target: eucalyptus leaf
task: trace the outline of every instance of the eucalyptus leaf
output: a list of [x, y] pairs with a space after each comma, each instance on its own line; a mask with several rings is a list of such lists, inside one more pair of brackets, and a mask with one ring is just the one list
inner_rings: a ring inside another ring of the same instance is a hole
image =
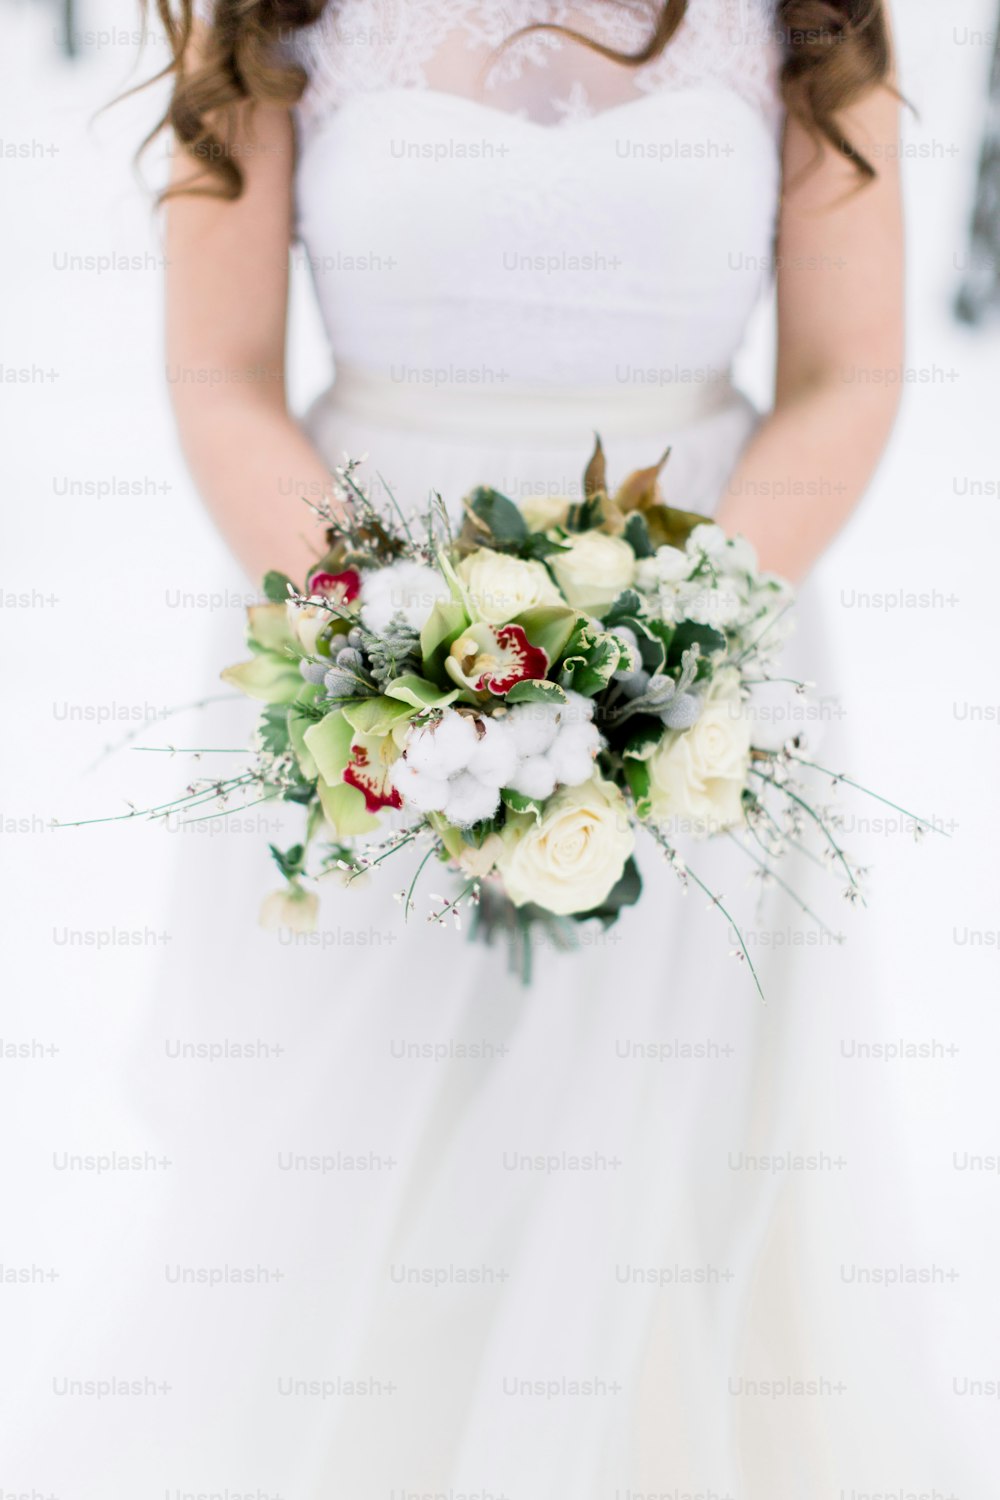
[[494, 540], [501, 548], [521, 545], [529, 535], [527, 523], [516, 504], [496, 490], [481, 487], [472, 491], [466, 502], [467, 506], [487, 529]]
[[276, 570], [272, 570], [265, 574], [262, 585], [262, 590], [266, 599], [271, 603], [280, 604], [287, 603], [290, 591], [297, 592], [290, 578], [285, 574]]

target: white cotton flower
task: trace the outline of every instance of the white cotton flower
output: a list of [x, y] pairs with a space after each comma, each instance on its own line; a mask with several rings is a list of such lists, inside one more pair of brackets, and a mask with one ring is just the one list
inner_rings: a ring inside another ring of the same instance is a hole
[[450, 822], [458, 827], [466, 827], [493, 816], [499, 803], [499, 787], [486, 784], [468, 772], [463, 772], [449, 781], [449, 796], [443, 812]]
[[413, 630], [421, 630], [437, 602], [451, 597], [446, 581], [437, 570], [416, 562], [399, 560], [384, 568], [365, 574], [361, 587], [361, 619], [364, 626], [375, 634], [384, 634], [393, 619], [399, 615]]
[[438, 720], [411, 733], [406, 743], [406, 756], [410, 765], [418, 772], [443, 779], [466, 768], [475, 748], [477, 740], [475, 725], [470, 717], [447, 709]]
[[418, 771], [414, 765], [404, 759], [399, 759], [394, 764], [391, 776], [392, 783], [406, 802], [413, 805], [423, 812], [443, 811], [449, 799], [449, 780], [444, 777], [438, 778]]
[[405, 801], [424, 812], [441, 812], [454, 826], [465, 827], [493, 815], [499, 806], [500, 791], [517, 765], [517, 755], [509, 729], [501, 719], [478, 718], [447, 708], [431, 723], [412, 728], [407, 736], [402, 755], [393, 765], [391, 781]]
[[556, 785], [556, 774], [549, 758], [544, 755], [528, 756], [520, 762], [509, 783], [511, 789], [524, 796], [539, 800], [543, 800], [552, 795]]
[[553, 704], [535, 702], [513, 706], [505, 718], [509, 726], [516, 751], [519, 757], [524, 758], [544, 754], [553, 743], [558, 732], [558, 717]]
[[481, 722], [481, 732], [467, 762], [468, 770], [483, 782], [501, 787], [509, 784], [509, 777], [513, 775], [518, 761], [518, 754], [513, 735], [506, 722], [500, 719], [485, 718]]
[[510, 714], [515, 742], [522, 757], [516, 772], [507, 785], [523, 795], [542, 800], [551, 795], [557, 786], [576, 786], [593, 774], [595, 758], [601, 745], [600, 733], [592, 722], [594, 707], [592, 700], [581, 694], [568, 691], [565, 704], [520, 704]]
[[562, 730], [548, 754], [547, 759], [559, 785], [574, 786], [580, 784], [593, 774], [595, 757], [600, 745], [600, 734], [592, 723], [571, 723]]

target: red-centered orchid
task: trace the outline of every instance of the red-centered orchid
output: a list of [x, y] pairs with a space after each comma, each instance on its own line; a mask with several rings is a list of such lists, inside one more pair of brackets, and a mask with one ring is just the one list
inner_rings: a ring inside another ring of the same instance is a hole
[[523, 628], [515, 623], [496, 627], [481, 621], [471, 625], [452, 645], [444, 665], [450, 677], [458, 684], [475, 692], [503, 696], [517, 684], [530, 679], [544, 679], [548, 668], [548, 659], [544, 651], [530, 643]]
[[309, 657], [317, 654], [321, 637], [326, 638], [337, 624], [340, 611], [347, 609], [360, 593], [361, 576], [355, 569], [349, 569], [339, 573], [317, 571], [310, 575], [307, 584], [308, 599], [302, 602], [290, 600], [287, 607], [288, 622], [296, 641]]
[[385, 808], [399, 809], [403, 806], [401, 796], [389, 779], [391, 767], [398, 754], [391, 737], [359, 734], [352, 743], [349, 762], [343, 773], [343, 781], [364, 793], [366, 812], [376, 813]]
[[318, 571], [310, 575], [307, 584], [307, 592], [310, 596], [319, 595], [336, 604], [349, 605], [358, 597], [361, 587], [361, 576], [355, 569], [348, 569], [338, 573]]

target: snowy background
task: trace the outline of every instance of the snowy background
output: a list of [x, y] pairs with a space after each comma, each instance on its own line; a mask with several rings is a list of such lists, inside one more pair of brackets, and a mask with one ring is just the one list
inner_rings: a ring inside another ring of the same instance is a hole
[[[113, 1084], [129, 1058], [169, 931], [169, 893], [177, 841], [212, 837], [211, 827], [52, 829], [49, 820], [92, 817], [170, 796], [181, 772], [166, 756], [106, 749], [139, 728], [138, 744], [161, 745], [212, 732], [196, 715], [162, 722], [172, 707], [216, 691], [214, 667], [239, 656], [247, 583], [212, 530], [180, 462], [162, 376], [161, 249], [148, 186], [160, 179], [160, 152], [151, 151], [137, 179], [131, 153], [156, 113], [151, 95], [97, 111], [164, 56], [155, 40], [139, 65], [131, 5], [94, 0], [80, 6], [78, 61], [59, 56], [59, 6], [0, 0], [0, 195], [4, 208], [1, 340], [4, 510], [0, 594], [5, 720], [0, 808], [4, 976], [0, 1029], [0, 1262], [6, 1272], [36, 1267], [27, 1283], [0, 1279], [4, 1356], [0, 1376], [6, 1410], [50, 1380], [43, 1331], [68, 1319], [84, 1328], [100, 1311], [80, 1300], [84, 1261], [112, 1270], [154, 1184], [106, 1185], [95, 1213], [94, 1184], [62, 1181], [49, 1165], [55, 1150], [145, 1149], [137, 1126], [123, 1143]], [[958, 326], [950, 312], [963, 267], [996, 16], [992, 0], [908, 0], [897, 20], [903, 87], [915, 110], [905, 118], [910, 311], [909, 386], [896, 435], [866, 504], [827, 557], [815, 583], [831, 623], [837, 680], [861, 775], [948, 831], [914, 849], [911, 829], [888, 810], [864, 804], [847, 841], [873, 868], [869, 947], [880, 1030], [904, 1043], [935, 1043], [930, 1058], [850, 1065], [831, 1058], [839, 1089], [850, 1091], [855, 1068], [879, 1069], [897, 1178], [917, 1217], [916, 1240], [882, 1246], [882, 1260], [930, 1263], [958, 1275], [942, 1284], [881, 1293], [869, 1315], [904, 1319], [914, 1298], [929, 1329], [927, 1384], [941, 1434], [944, 1480], [961, 1500], [987, 1500], [996, 1492], [973, 1457], [996, 1441], [997, 1401], [959, 1394], [962, 1381], [999, 1380], [997, 1283], [1000, 1175], [956, 1166], [968, 1154], [1000, 1159], [996, 1066], [1000, 1037], [1000, 908], [997, 873], [1000, 686], [996, 647], [1000, 529], [1000, 335]], [[70, 1458], [39, 1450], [0, 1462], [0, 1489], [98, 1495]], [[296, 285], [291, 390], [298, 406], [326, 382], [329, 364], [302, 275]], [[249, 816], [235, 832], [255, 860], [274, 823]], [[760, 385], [765, 338], [747, 358], [748, 383]]]

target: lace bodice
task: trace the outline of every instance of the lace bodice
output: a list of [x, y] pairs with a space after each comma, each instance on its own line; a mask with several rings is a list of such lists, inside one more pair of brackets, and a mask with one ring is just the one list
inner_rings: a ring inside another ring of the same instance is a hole
[[316, 25], [297, 34], [293, 46], [312, 81], [298, 113], [305, 133], [353, 94], [395, 88], [423, 89], [464, 96], [546, 126], [574, 122], [652, 92], [712, 82], [738, 93], [774, 125], [779, 117], [777, 81], [778, 52], [772, 37], [772, 0], [691, 0], [680, 28], [659, 58], [637, 68], [620, 65], [552, 30], [521, 32], [538, 21], [568, 28], [618, 52], [634, 53], [647, 41], [657, 6], [641, 0], [501, 0], [345, 0], [329, 5]]
[[648, 38], [660, 0], [332, 0], [318, 22], [287, 38], [311, 80], [296, 112], [298, 144], [295, 192], [298, 236], [311, 271], [335, 363], [406, 382], [625, 387], [711, 380], [728, 369], [753, 306], [769, 280], [779, 184], [779, 45], [772, 28], [772, 0], [688, 0], [687, 13], [661, 56], [641, 67], [626, 66], [560, 34], [537, 30], [503, 45], [530, 21], [556, 21], [616, 50], [636, 51]]

